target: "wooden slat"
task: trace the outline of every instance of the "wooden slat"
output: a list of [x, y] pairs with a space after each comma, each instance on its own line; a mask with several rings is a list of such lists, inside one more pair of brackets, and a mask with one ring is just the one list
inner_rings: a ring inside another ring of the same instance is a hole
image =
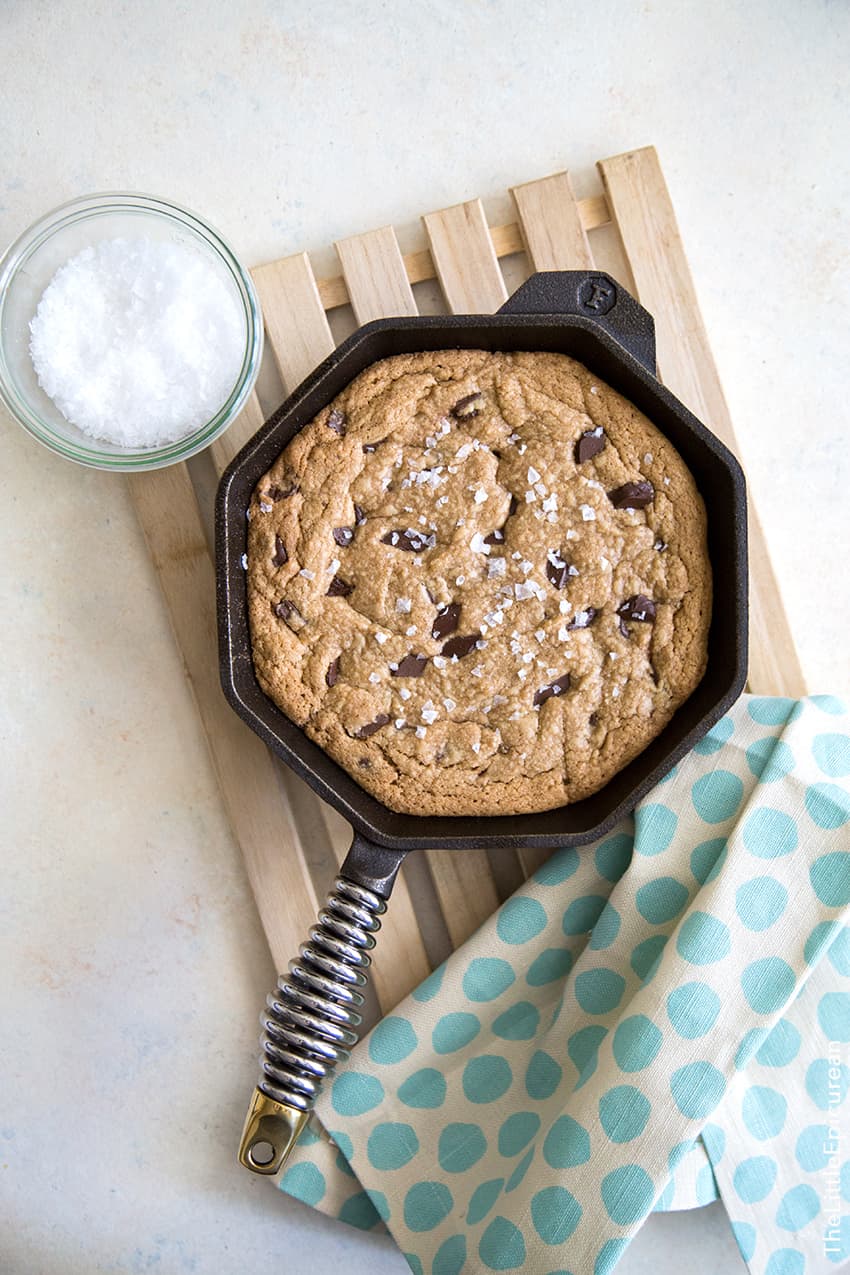
[[377, 230], [337, 241], [335, 246], [342, 265], [350, 298], [358, 324], [363, 324], [375, 318], [418, 314], [417, 308], [393, 227], [385, 227]]
[[333, 350], [335, 345], [307, 254], [301, 253], [255, 269], [252, 273], [261, 300], [268, 343], [287, 391], [291, 391]]
[[[520, 226], [517, 222], [492, 227], [490, 232], [496, 254], [500, 258], [525, 251], [525, 244]], [[609, 224], [610, 216], [605, 195], [597, 195], [578, 201], [578, 208], [584, 230], [590, 231]], [[437, 274], [431, 254], [426, 248], [405, 254], [403, 260], [408, 280], [412, 284], [434, 279]], [[318, 280], [318, 288], [323, 306], [327, 310], [348, 304], [350, 300], [344, 276], [336, 276]]]
[[[601, 161], [598, 166], [606, 189], [611, 215], [618, 227], [641, 300], [655, 317], [659, 372], [668, 386], [732, 449], [738, 451], [733, 427], [707, 338], [672, 204], [654, 147], [649, 147]], [[749, 530], [750, 558], [750, 687], [759, 694], [805, 695], [805, 682], [759, 519], [751, 502]]]
[[[498, 904], [498, 896], [486, 852], [473, 850], [460, 853], [431, 851], [429, 861], [433, 882], [452, 942], [456, 946], [490, 915]], [[369, 275], [364, 274], [363, 264], [369, 257], [368, 248], [359, 248], [354, 240], [348, 240], [348, 253], [341, 255], [355, 312], [361, 322], [392, 315], [399, 295], [398, 272], [400, 261], [394, 263], [391, 253], [375, 255], [380, 268], [388, 264], [395, 275], [386, 276], [381, 268]], [[406, 910], [413, 919], [414, 913], [403, 877], [396, 886], [388, 917]], [[414, 965], [419, 958], [414, 950], [400, 956], [406, 966]], [[355, 261], [355, 269], [349, 274], [346, 259]], [[381, 948], [379, 948], [375, 967], [376, 987]], [[404, 931], [399, 935], [398, 926], [393, 933], [404, 942]], [[422, 943], [416, 928], [413, 943]], [[402, 949], [393, 947], [393, 958]]]
[[551, 271], [569, 269], [592, 269], [594, 265], [587, 237], [568, 173], [561, 172], [540, 180], [513, 187], [511, 192], [516, 203], [527, 251], [533, 268], [538, 271]]
[[507, 300], [507, 292], [480, 199], [473, 200], [441, 211], [425, 215], [423, 219], [438, 277], [449, 307], [454, 313], [492, 313]]
[[246, 402], [245, 406], [237, 419], [231, 425], [228, 430], [210, 445], [209, 453], [216, 471], [219, 476], [242, 447], [259, 429], [264, 422], [264, 415], [255, 390], [253, 391]]
[[292, 934], [306, 935], [306, 927], [315, 915], [317, 898], [274, 761], [261, 741], [242, 723], [224, 699], [217, 677], [214, 574], [191, 481], [185, 464], [129, 477], [130, 490], [169, 611], [171, 622], [207, 740], [230, 825], [243, 854], [262, 924], [278, 971], [293, 954]]

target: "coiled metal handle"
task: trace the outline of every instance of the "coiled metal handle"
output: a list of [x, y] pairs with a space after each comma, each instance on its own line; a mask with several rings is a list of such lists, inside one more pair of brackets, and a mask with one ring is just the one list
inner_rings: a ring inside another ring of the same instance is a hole
[[245, 1125], [239, 1155], [240, 1163], [258, 1174], [278, 1173], [302, 1130], [324, 1082], [358, 1039], [357, 1033], [370, 956], [387, 902], [378, 893], [339, 875], [298, 958], [289, 964], [289, 976], [281, 976], [261, 1018], [261, 1075]]

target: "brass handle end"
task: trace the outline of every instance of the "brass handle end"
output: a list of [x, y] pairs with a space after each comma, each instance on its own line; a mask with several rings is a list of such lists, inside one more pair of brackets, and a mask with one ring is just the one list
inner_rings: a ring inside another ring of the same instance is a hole
[[310, 1113], [280, 1103], [268, 1097], [258, 1088], [254, 1092], [243, 1130], [238, 1157], [240, 1164], [254, 1173], [271, 1176], [280, 1172], [307, 1122]]

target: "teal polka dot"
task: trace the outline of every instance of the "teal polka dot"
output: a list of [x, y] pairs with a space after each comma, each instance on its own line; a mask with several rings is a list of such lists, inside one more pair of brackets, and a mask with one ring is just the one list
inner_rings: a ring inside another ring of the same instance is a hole
[[650, 982], [658, 968], [668, 936], [664, 935], [655, 935], [643, 941], [634, 948], [630, 958], [630, 964], [633, 971], [645, 984]]
[[576, 977], [574, 985], [575, 996], [582, 1009], [588, 1014], [599, 1015], [609, 1013], [618, 1007], [625, 991], [625, 979], [612, 969], [602, 968], [583, 972]]
[[754, 1085], [750, 1087], [744, 1095], [742, 1103], [742, 1114], [745, 1125], [752, 1136], [760, 1141], [765, 1141], [778, 1135], [783, 1129], [787, 1112], [787, 1101], [779, 1092], [767, 1086]]
[[654, 856], [663, 852], [669, 845], [675, 833], [678, 821], [677, 815], [668, 807], [660, 803], [649, 803], [638, 807], [635, 816], [635, 852], [645, 856]]
[[816, 1191], [809, 1185], [803, 1184], [795, 1187], [786, 1192], [780, 1202], [776, 1215], [776, 1225], [783, 1229], [796, 1232], [803, 1229], [820, 1211], [820, 1200]]
[[752, 719], [760, 725], [781, 725], [786, 723], [797, 706], [797, 700], [781, 697], [753, 697], [748, 704], [748, 711]]
[[533, 1038], [539, 1027], [540, 1015], [538, 1009], [530, 1002], [522, 1000], [504, 1012], [492, 1023], [492, 1030], [495, 1035], [503, 1039], [514, 1040], [528, 1040]]
[[608, 901], [593, 929], [591, 937], [588, 945], [590, 950], [604, 950], [608, 948], [615, 942], [621, 927], [621, 919], [617, 910]]
[[529, 1169], [535, 1154], [535, 1147], [532, 1147], [521, 1160], [517, 1165], [507, 1180], [505, 1187], [505, 1194], [509, 1194], [521, 1184], [525, 1177]]
[[758, 1203], [765, 1199], [772, 1191], [777, 1177], [777, 1165], [775, 1160], [768, 1156], [757, 1156], [745, 1159], [737, 1167], [733, 1176], [733, 1186], [742, 1201], [746, 1203]]
[[794, 755], [786, 743], [772, 736], [768, 736], [754, 742], [746, 750], [746, 760], [751, 773], [763, 783], [775, 782], [784, 778], [793, 771], [795, 763]]
[[594, 1264], [593, 1275], [610, 1275], [619, 1261], [629, 1243], [628, 1239], [619, 1238], [606, 1241], [601, 1248]]
[[606, 904], [607, 900], [604, 896], [596, 895], [589, 895], [578, 898], [571, 903], [563, 915], [562, 926], [565, 935], [570, 936], [582, 935], [591, 931]]
[[797, 1139], [795, 1149], [795, 1157], [802, 1170], [809, 1172], [818, 1172], [826, 1167], [832, 1155], [836, 1154], [837, 1147], [830, 1134], [830, 1127], [826, 1124], [813, 1124], [802, 1130]]
[[370, 1163], [375, 1169], [387, 1171], [401, 1168], [412, 1160], [419, 1150], [419, 1140], [412, 1127], [405, 1123], [385, 1122], [375, 1126], [369, 1136], [367, 1144], [367, 1153]]
[[526, 1247], [521, 1231], [505, 1217], [497, 1216], [487, 1227], [479, 1243], [479, 1257], [488, 1269], [499, 1271], [516, 1269], [522, 1267], [526, 1260]]
[[719, 1193], [711, 1164], [703, 1166], [698, 1173], [695, 1185], [695, 1190], [698, 1206], [704, 1206], [719, 1198]]
[[703, 982], [694, 981], [682, 985], [671, 992], [667, 999], [667, 1012], [672, 1026], [679, 1036], [691, 1040], [701, 1038], [713, 1027], [721, 1008], [720, 998], [714, 990]]
[[334, 1130], [327, 1130], [328, 1136], [338, 1148], [342, 1157], [349, 1161], [353, 1158], [354, 1152], [353, 1142], [349, 1135], [342, 1131]]
[[380, 1219], [378, 1212], [368, 1194], [364, 1191], [360, 1191], [348, 1198], [340, 1208], [338, 1216], [340, 1221], [362, 1230], [369, 1230], [376, 1226]]
[[656, 787], [659, 787], [672, 781], [676, 777], [679, 772], [679, 766], [676, 765], [666, 772], [657, 782]]
[[501, 1126], [498, 1136], [498, 1146], [500, 1154], [507, 1157], [513, 1156], [520, 1153], [536, 1135], [540, 1127], [540, 1117], [534, 1112], [525, 1111], [512, 1114]]
[[748, 1004], [755, 1012], [763, 1014], [772, 1014], [779, 1010], [792, 996], [796, 980], [794, 971], [789, 964], [779, 957], [766, 957], [747, 965], [741, 974], [741, 986]]
[[691, 854], [690, 865], [693, 875], [700, 884], [705, 884], [715, 879], [719, 874], [725, 862], [727, 854], [727, 842], [725, 838], [717, 838], [702, 842], [694, 848]]
[[445, 1240], [436, 1253], [432, 1265], [432, 1275], [460, 1275], [466, 1263], [467, 1251], [466, 1237], [460, 1233]]
[[394, 1015], [385, 1018], [377, 1025], [369, 1037], [369, 1055], [372, 1061], [384, 1065], [391, 1065], [402, 1061], [414, 1051], [418, 1043], [416, 1035], [410, 1023], [404, 1018]]
[[765, 1268], [765, 1275], [803, 1275], [805, 1268], [805, 1257], [797, 1250], [785, 1248], [773, 1251]]
[[850, 1042], [850, 993], [844, 992], [831, 992], [825, 994], [820, 1000], [818, 1006], [818, 1018], [822, 1031], [828, 1040], [839, 1042]]
[[694, 1150], [696, 1146], [696, 1141], [692, 1139], [679, 1142], [672, 1148], [668, 1154], [668, 1170], [670, 1174], [673, 1174], [677, 1166], [685, 1157], [688, 1154]]
[[422, 1181], [412, 1185], [405, 1195], [403, 1210], [405, 1224], [410, 1231], [421, 1233], [433, 1230], [448, 1216], [454, 1206], [452, 1194], [445, 1184], [435, 1181]]
[[827, 1254], [828, 1259], [831, 1263], [836, 1265], [850, 1260], [850, 1214], [843, 1214], [838, 1227], [839, 1235], [836, 1245], [832, 1246]]
[[693, 804], [699, 816], [707, 823], [720, 823], [732, 818], [738, 809], [743, 798], [743, 785], [738, 776], [727, 770], [718, 769], [699, 778], [692, 786], [691, 793]]
[[726, 1136], [722, 1128], [709, 1122], [702, 1129], [700, 1137], [713, 1166], [718, 1165], [724, 1154], [726, 1143]]
[[511, 986], [515, 980], [515, 973], [508, 962], [499, 958], [489, 958], [483, 957], [473, 959], [464, 974], [462, 984], [466, 997], [473, 1002], [489, 1002], [495, 999]]
[[486, 1055], [470, 1060], [463, 1069], [462, 1086], [468, 1101], [478, 1104], [485, 1104], [496, 1100], [506, 1093], [512, 1082], [512, 1074], [510, 1066], [504, 1057], [497, 1055]]
[[850, 737], [844, 734], [834, 733], [816, 735], [812, 742], [812, 752], [818, 766], [823, 773], [833, 778], [848, 776], [850, 772]]
[[511, 945], [523, 944], [539, 934], [547, 924], [547, 914], [542, 905], [534, 899], [518, 896], [507, 901], [499, 911], [496, 928], [499, 938], [504, 942]]
[[550, 1097], [556, 1090], [562, 1078], [562, 1068], [546, 1051], [536, 1051], [532, 1057], [525, 1074], [525, 1086], [529, 1097], [536, 1100], [544, 1100]]
[[411, 994], [414, 1000], [421, 1003], [429, 1002], [437, 995], [441, 988], [446, 966], [444, 962], [428, 976]]
[[829, 945], [827, 955], [830, 962], [837, 973], [846, 976], [850, 976], [850, 927], [841, 927], [836, 923], [828, 923], [834, 924], [838, 932]]
[[595, 861], [597, 870], [602, 877], [612, 883], [618, 882], [629, 865], [632, 855], [632, 840], [626, 833], [619, 833], [603, 841], [597, 848], [595, 854]]
[[621, 1070], [629, 1073], [639, 1071], [650, 1065], [656, 1058], [661, 1048], [663, 1037], [659, 1028], [644, 1015], [635, 1015], [623, 1020], [616, 1029], [612, 1045], [614, 1058]]
[[463, 1123], [451, 1123], [444, 1128], [440, 1134], [438, 1148], [438, 1158], [441, 1168], [448, 1173], [458, 1173], [467, 1171], [480, 1160], [487, 1150], [487, 1141], [483, 1132], [477, 1124]]
[[550, 1186], [537, 1191], [531, 1200], [531, 1218], [537, 1234], [544, 1243], [551, 1246], [562, 1244], [575, 1232], [582, 1215], [582, 1209], [575, 1197], [566, 1189], [560, 1186]]
[[544, 885], [557, 885], [574, 875], [579, 865], [579, 857], [576, 848], [567, 848], [556, 853], [534, 873], [533, 879], [536, 883]]
[[770, 1029], [764, 1028], [756, 1028], [748, 1030], [743, 1038], [737, 1051], [734, 1062], [736, 1069], [742, 1070], [768, 1037]]
[[320, 1141], [320, 1138], [311, 1125], [312, 1124], [306, 1124], [297, 1141], [297, 1145], [303, 1147], [308, 1147]]
[[434, 1027], [432, 1034], [433, 1050], [442, 1055], [454, 1052], [466, 1046], [479, 1034], [481, 1026], [477, 1016], [467, 1012], [455, 1012], [443, 1016]]
[[469, 1225], [476, 1225], [487, 1215], [500, 1195], [504, 1184], [504, 1178], [499, 1178], [486, 1181], [478, 1186], [473, 1193], [469, 1203], [466, 1220]]
[[667, 1184], [661, 1194], [657, 1199], [653, 1208], [653, 1212], [663, 1212], [670, 1211], [675, 1194], [675, 1182], [672, 1178]]
[[653, 1202], [654, 1188], [652, 1180], [647, 1172], [638, 1164], [627, 1164], [606, 1175], [602, 1180], [601, 1189], [602, 1200], [608, 1214], [612, 1221], [621, 1226], [629, 1226], [638, 1221], [650, 1211]]
[[598, 1052], [602, 1041], [607, 1034], [607, 1029], [599, 1026], [588, 1026], [571, 1035], [567, 1043], [567, 1051], [570, 1058], [579, 1072], [579, 1080], [575, 1089], [581, 1088], [594, 1073], [598, 1062]]
[[[335, 1158], [336, 1167], [347, 1176], [356, 1179], [356, 1175], [352, 1167], [343, 1150], [339, 1150]], [[353, 1148], [350, 1139], [343, 1135], [345, 1141], [351, 1149], [351, 1154], [353, 1154]]]
[[635, 901], [638, 911], [645, 920], [654, 925], [659, 925], [671, 920], [680, 913], [687, 903], [689, 897], [687, 888], [674, 878], [667, 876], [662, 876], [643, 885], [637, 890]]
[[826, 713], [838, 716], [845, 714], [847, 709], [843, 701], [836, 697], [831, 695], [821, 694], [816, 694], [808, 697], [810, 702]]
[[797, 824], [790, 816], [781, 811], [767, 807], [762, 807], [749, 814], [743, 824], [742, 835], [745, 847], [755, 857], [766, 859], [782, 857], [795, 850], [798, 844]]
[[632, 1085], [621, 1085], [611, 1089], [602, 1096], [599, 1102], [600, 1123], [609, 1141], [619, 1144], [628, 1142], [641, 1135], [646, 1127], [651, 1113], [651, 1105], [643, 1093]]
[[805, 796], [805, 808], [812, 821], [820, 828], [830, 830], [843, 826], [850, 818], [850, 793], [834, 784], [826, 783], [817, 783], [808, 787]]
[[572, 968], [574, 958], [568, 949], [548, 948], [539, 954], [532, 963], [526, 975], [526, 981], [529, 986], [535, 987], [542, 986], [566, 977]]
[[843, 1104], [850, 1086], [850, 1069], [843, 1062], [837, 1065], [826, 1058], [821, 1058], [813, 1061], [807, 1069], [805, 1084], [809, 1096], [818, 1108], [823, 1111], [830, 1111], [834, 1108]]
[[564, 1114], [556, 1120], [547, 1134], [543, 1146], [543, 1158], [551, 1168], [559, 1169], [579, 1166], [588, 1162], [591, 1154], [589, 1135], [585, 1128], [570, 1116]]
[[749, 1262], [755, 1251], [757, 1235], [753, 1225], [745, 1222], [731, 1222], [732, 1231], [742, 1257], [745, 1262]]
[[702, 966], [714, 963], [725, 958], [729, 953], [731, 946], [729, 929], [724, 923], [710, 914], [696, 910], [687, 916], [680, 927], [676, 942], [677, 950], [682, 959], [693, 965]]
[[385, 1223], [389, 1221], [391, 1214], [390, 1206], [386, 1196], [383, 1193], [372, 1188], [368, 1193], [373, 1206], [379, 1217]]
[[722, 1072], [707, 1061], [698, 1061], [686, 1065], [673, 1072], [670, 1084], [672, 1096], [682, 1114], [691, 1119], [697, 1119], [709, 1115], [722, 1099], [726, 1086]]
[[812, 886], [819, 900], [827, 907], [844, 907], [850, 900], [850, 851], [836, 851], [822, 856], [813, 863], [810, 869], [810, 878]]
[[804, 956], [807, 963], [813, 965], [819, 960], [825, 949], [830, 948], [834, 941], [836, 935], [842, 928], [840, 922], [834, 920], [819, 923], [814, 927], [806, 941], [804, 949]]
[[801, 1037], [799, 1032], [787, 1019], [780, 1019], [775, 1025], [766, 1039], [759, 1049], [756, 1055], [757, 1061], [763, 1066], [775, 1068], [785, 1066], [795, 1058], [801, 1046]]
[[384, 1089], [376, 1078], [365, 1073], [350, 1071], [341, 1074], [334, 1080], [331, 1092], [331, 1102], [334, 1110], [339, 1114], [345, 1116], [359, 1116], [376, 1107], [384, 1101]]
[[422, 1264], [420, 1259], [416, 1254], [404, 1253], [404, 1257], [414, 1275], [424, 1275]]
[[736, 892], [736, 911], [743, 925], [751, 931], [762, 932], [775, 923], [784, 912], [788, 901], [788, 893], [785, 887], [774, 878], [760, 875], [741, 885]]
[[290, 1167], [283, 1176], [280, 1183], [280, 1188], [289, 1194], [307, 1204], [315, 1207], [323, 1198], [327, 1189], [325, 1178], [319, 1169], [313, 1164], [309, 1162], [303, 1162]]
[[443, 1104], [446, 1094], [446, 1082], [441, 1073], [432, 1068], [424, 1068], [415, 1072], [402, 1083], [397, 1091], [397, 1097], [404, 1105], [416, 1109], [435, 1109]]
[[693, 751], [700, 755], [712, 755], [721, 749], [726, 742], [731, 738], [734, 728], [732, 720], [728, 717], [723, 717], [711, 730], [707, 735], [693, 746]]

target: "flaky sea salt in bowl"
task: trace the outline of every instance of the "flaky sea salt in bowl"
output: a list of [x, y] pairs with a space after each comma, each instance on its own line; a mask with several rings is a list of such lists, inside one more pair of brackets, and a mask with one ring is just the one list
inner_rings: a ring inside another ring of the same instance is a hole
[[256, 381], [262, 354], [263, 330], [259, 303], [250, 276], [218, 234], [196, 215], [170, 202], [138, 194], [110, 193], [73, 200], [43, 217], [9, 248], [0, 261], [0, 401], [28, 432], [65, 458], [98, 468], [129, 472], [156, 468], [188, 458], [219, 436], [240, 412]]

